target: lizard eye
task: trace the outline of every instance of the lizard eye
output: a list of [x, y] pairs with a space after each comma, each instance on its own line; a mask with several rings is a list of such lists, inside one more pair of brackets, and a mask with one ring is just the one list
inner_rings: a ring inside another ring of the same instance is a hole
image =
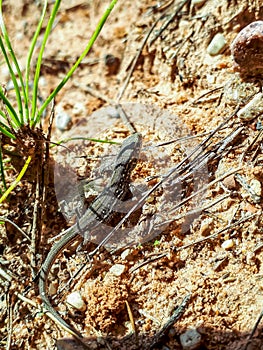
[[107, 208], [103, 208], [101, 213], [104, 217], [108, 212], [108, 209]]

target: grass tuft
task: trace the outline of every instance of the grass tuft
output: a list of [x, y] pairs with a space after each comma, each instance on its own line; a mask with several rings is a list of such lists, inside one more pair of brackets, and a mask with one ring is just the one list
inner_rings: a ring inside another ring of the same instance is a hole
[[[0, 133], [11, 139], [15, 140], [23, 126], [28, 125], [29, 129], [24, 127], [23, 131], [33, 129], [40, 123], [43, 112], [71, 77], [82, 61], [86, 56], [92, 47], [112, 10], [117, 2], [117, 0], [112, 0], [100, 20], [93, 34], [79, 58], [66, 74], [65, 76], [43, 103], [42, 105], [38, 106], [39, 84], [38, 86], [43, 56], [46, 45], [53, 29], [53, 25], [60, 7], [61, 0], [55, 0], [51, 12], [44, 34], [39, 53], [37, 53], [37, 61], [35, 71], [32, 73], [32, 61], [36, 48], [36, 44], [40, 34], [47, 11], [48, 1], [44, 0], [42, 11], [37, 27], [32, 39], [28, 52], [25, 72], [23, 75], [14, 51], [4, 22], [2, 0], [0, 0], [0, 50], [2, 51], [5, 63], [7, 65], [11, 79], [13, 83], [15, 92], [15, 104], [8, 98], [3, 87], [0, 85], [0, 98], [2, 101], [2, 105], [0, 109]], [[6, 187], [4, 173], [2, 148], [0, 146], [0, 169], [2, 182]], [[33, 84], [32, 93], [30, 90], [30, 80], [32, 76]], [[6, 199], [5, 192], [0, 201]], [[16, 182], [21, 176], [21, 172], [17, 177]], [[25, 165], [27, 168], [28, 164], [29, 157]]]

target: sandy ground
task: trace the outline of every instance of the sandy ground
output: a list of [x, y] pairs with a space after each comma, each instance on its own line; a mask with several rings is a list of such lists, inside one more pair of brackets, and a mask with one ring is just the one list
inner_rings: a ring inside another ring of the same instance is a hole
[[[76, 136], [121, 142], [130, 132], [112, 106], [122, 88], [134, 59], [151, 27], [156, 24], [143, 48], [121, 102], [125, 111], [138, 132], [144, 137], [142, 151], [132, 175], [132, 191], [137, 197], [152, 187], [187, 155], [189, 164], [195, 158], [189, 154], [214, 130], [226, 120], [225, 125], [211, 136], [211, 143], [201, 149], [201, 154], [208, 152], [209, 161], [201, 164], [201, 158], [190, 168], [192, 172], [187, 178], [174, 178], [161, 186], [149, 197], [138, 215], [122, 229], [112, 243], [122, 249], [109, 255], [107, 250], [100, 253], [69, 289], [54, 301], [64, 318], [82, 333], [90, 349], [164, 349], [245, 350], [248, 338], [263, 308], [262, 191], [262, 130], [260, 112], [250, 119], [240, 119], [235, 113], [237, 107], [242, 108], [261, 87], [261, 76], [245, 79], [235, 71], [230, 50], [231, 43], [242, 28], [263, 17], [263, 5], [258, 1], [226, 1], [208, 0], [199, 5], [189, 1], [179, 10], [180, 1], [161, 3], [146, 0], [118, 2], [91, 51], [74, 75], [56, 98], [56, 116], [68, 115], [71, 120], [67, 131], [62, 132], [54, 125], [52, 132], [52, 142]], [[47, 215], [41, 222], [42, 235], [36, 248], [36, 267], [32, 266], [31, 244], [8, 224], [1, 226], [0, 248], [2, 266], [13, 278], [10, 285], [1, 285], [1, 330], [0, 347], [4, 349], [54, 349], [81, 349], [62, 329], [41, 312], [37, 285], [32, 282], [32, 271], [39, 269], [52, 244], [48, 240], [73, 223], [78, 191], [76, 187], [86, 179], [99, 179], [87, 196], [87, 201], [94, 197], [107, 182], [110, 166], [119, 146], [82, 140], [51, 148], [51, 156], [61, 168], [55, 166], [55, 197], [47, 197], [44, 205]], [[44, 100], [80, 55], [107, 5], [106, 1], [72, 1], [63, 2], [45, 51], [39, 87], [39, 100]], [[29, 45], [41, 12], [39, 1], [4, 1], [4, 17], [19, 62], [24, 70]], [[31, 238], [34, 206], [34, 181], [29, 177], [23, 180], [0, 209], [1, 214], [16, 222]], [[84, 256], [70, 251], [62, 254], [56, 262], [50, 278], [49, 294], [54, 295], [77, 269]], [[65, 298], [74, 290], [80, 291], [87, 310], [75, 312], [65, 306]], [[207, 52], [209, 44], [217, 33], [223, 33], [225, 44], [220, 53], [212, 55]], [[260, 323], [247, 349], [263, 349], [262, 327]], [[7, 69], [1, 57], [0, 76], [8, 91], [8, 97], [13, 98]], [[180, 336], [190, 330], [196, 330], [199, 338], [190, 345], [183, 347]], [[163, 328], [186, 297], [182, 313], [167, 330]], [[18, 172], [10, 160], [7, 164], [8, 183], [12, 182]], [[32, 306], [16, 297], [16, 292], [23, 293], [26, 287], [32, 288], [24, 295], [37, 304]], [[73, 208], [73, 215], [68, 208], [64, 218], [55, 198]], [[181, 201], [206, 186], [206, 190], [177, 208]], [[42, 121], [45, 132], [48, 124], [49, 109]], [[123, 268], [121, 275], [112, 272], [111, 267]], [[162, 142], [174, 140], [169, 144], [160, 146]], [[163, 330], [162, 336], [157, 339], [156, 335]]]

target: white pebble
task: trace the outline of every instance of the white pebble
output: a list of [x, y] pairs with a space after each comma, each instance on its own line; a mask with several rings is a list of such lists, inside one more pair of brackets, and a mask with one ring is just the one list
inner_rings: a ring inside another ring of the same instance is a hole
[[263, 96], [262, 92], [259, 92], [242, 108], [237, 112], [237, 116], [241, 119], [246, 120], [250, 120], [254, 118], [263, 113]]
[[86, 306], [84, 302], [80, 293], [76, 291], [68, 295], [66, 300], [69, 305], [76, 309], [81, 311], [85, 311], [86, 310]]
[[79, 102], [77, 103], [73, 106], [72, 112], [74, 115], [78, 115], [85, 114], [85, 106], [83, 105], [84, 104]]
[[60, 131], [64, 131], [68, 129], [71, 122], [71, 118], [70, 115], [65, 112], [64, 112], [60, 111], [62, 112], [57, 113], [55, 119], [55, 124], [56, 128], [60, 130]]
[[210, 84], [214, 84], [216, 80], [215, 75], [209, 74], [207, 74], [206, 77], [208, 83]]
[[44, 76], [40, 76], [39, 79], [39, 86], [43, 87], [47, 86], [47, 81], [45, 77]]
[[17, 41], [21, 41], [24, 40], [24, 34], [21, 32], [20, 32], [16, 34], [16, 39]]
[[262, 188], [261, 183], [261, 182], [256, 179], [252, 179], [254, 180], [251, 180], [250, 185], [253, 191], [257, 196], [261, 197]]
[[116, 264], [112, 266], [109, 271], [110, 273], [116, 276], [120, 276], [125, 270], [125, 265], [120, 264]]
[[225, 47], [227, 43], [223, 34], [221, 33], [217, 33], [213, 38], [208, 46], [207, 51], [209, 55], [213, 56], [217, 55], [222, 52], [222, 51]]
[[131, 249], [127, 248], [129, 249], [125, 249], [121, 254], [121, 258], [122, 260], [126, 260], [127, 258], [131, 253]]
[[224, 241], [221, 246], [222, 248], [226, 250], [231, 249], [234, 245], [234, 241], [231, 239], [227, 239], [229, 240]]
[[194, 350], [199, 348], [201, 344], [201, 334], [195, 329], [189, 329], [184, 333], [180, 335], [180, 341], [183, 349], [186, 350]]
[[9, 80], [6, 84], [5, 89], [6, 87], [6, 91], [9, 91], [14, 89], [14, 85], [12, 80]]
[[3, 81], [8, 80], [10, 77], [10, 72], [7, 65], [3, 65], [1, 68], [1, 73]]

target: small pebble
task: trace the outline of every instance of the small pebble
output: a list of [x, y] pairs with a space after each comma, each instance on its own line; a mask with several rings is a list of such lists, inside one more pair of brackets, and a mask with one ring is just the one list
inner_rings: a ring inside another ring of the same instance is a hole
[[64, 131], [68, 129], [69, 129], [71, 122], [72, 121], [70, 115], [65, 112], [61, 111], [57, 113], [55, 117], [55, 124], [56, 128], [60, 130], [60, 131]]
[[206, 219], [202, 220], [200, 228], [200, 233], [202, 236], [206, 236], [210, 234], [213, 227], [213, 222], [215, 221], [211, 218], [204, 218]]
[[248, 121], [249, 120], [253, 119], [263, 113], [263, 96], [262, 92], [259, 92], [242, 108], [237, 112], [237, 115], [240, 119]]
[[180, 335], [180, 340], [183, 350], [194, 350], [198, 349], [201, 345], [201, 334], [195, 329], [189, 329], [184, 333]]
[[233, 41], [230, 47], [232, 56], [234, 63], [234, 69], [240, 73], [240, 75], [244, 77], [257, 75], [263, 73], [263, 21], [256, 21], [251, 23], [245, 27], [241, 30]]
[[237, 186], [234, 174], [230, 175], [225, 178], [224, 178], [222, 182], [225, 187], [230, 190], [232, 190], [236, 189], [236, 185]]
[[118, 276], [122, 275], [122, 274], [125, 270], [125, 265], [120, 264], [116, 264], [112, 266], [109, 271], [110, 273], [116, 276]]
[[7, 92], [8, 91], [13, 90], [14, 89], [14, 85], [12, 80], [9, 80], [6, 84], [5, 88]]
[[126, 321], [125, 323], [124, 321], [124, 326], [125, 326], [127, 330], [127, 334], [131, 334], [134, 333], [134, 329], [132, 323], [130, 321]]
[[214, 56], [220, 54], [226, 46], [227, 43], [223, 34], [221, 33], [217, 33], [213, 38], [209, 45], [208, 46], [207, 51], [209, 55]]
[[39, 79], [39, 86], [44, 87], [48, 86], [47, 85], [47, 81], [45, 77], [44, 76], [40, 76]]
[[123, 260], [127, 260], [127, 258], [131, 253], [131, 249], [127, 248], [129, 249], [125, 249], [121, 254], [121, 259]]
[[120, 66], [120, 59], [117, 57], [111, 54], [106, 54], [104, 57], [104, 62], [107, 68], [107, 75], [113, 75], [117, 74], [118, 71]]
[[234, 243], [233, 239], [229, 239], [225, 241], [224, 241], [221, 246], [224, 250], [226, 250], [231, 249], [234, 245]]
[[214, 84], [216, 80], [216, 77], [212, 74], [207, 74], [206, 77], [208, 83], [210, 84]]
[[7, 65], [1, 65], [1, 69], [0, 70], [3, 81], [5, 81], [9, 79], [10, 77], [10, 72]]
[[77, 102], [79, 103], [76, 103], [73, 107], [72, 112], [74, 115], [78, 115], [76, 116], [83, 114], [81, 115], [85, 114], [85, 107], [83, 103]]
[[251, 188], [256, 195], [260, 197], [261, 197], [262, 189], [261, 182], [256, 179], [252, 179], [250, 183]]
[[81, 311], [85, 311], [86, 309], [86, 305], [83, 300], [81, 294], [78, 292], [74, 292], [68, 295], [66, 300], [69, 305], [76, 309]]
[[16, 33], [16, 37], [15, 35], [16, 40], [20, 41], [24, 40], [25, 37], [23, 33], [21, 32]]
[[253, 251], [248, 251], [246, 254], [246, 262], [248, 265], [252, 265], [255, 264], [255, 252]]

